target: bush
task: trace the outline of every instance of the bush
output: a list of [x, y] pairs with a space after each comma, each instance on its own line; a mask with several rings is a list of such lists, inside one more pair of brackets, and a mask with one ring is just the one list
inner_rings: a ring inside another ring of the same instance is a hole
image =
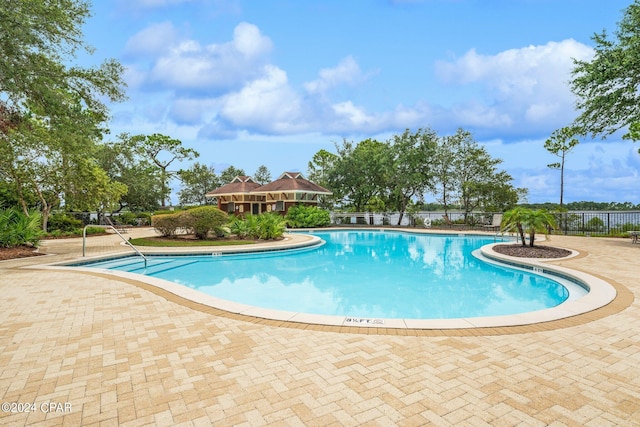
[[286, 230], [286, 221], [282, 216], [276, 213], [265, 213], [257, 216], [257, 238], [265, 240], [272, 240], [281, 238]]
[[297, 205], [290, 208], [285, 218], [288, 225], [293, 228], [306, 228], [325, 227], [330, 225], [330, 215], [328, 211], [321, 209], [316, 206], [302, 205]]
[[229, 227], [231, 234], [233, 234], [239, 239], [253, 238], [257, 238], [258, 234], [258, 225], [257, 216], [249, 215], [244, 218], [238, 216], [234, 216], [229, 223]]
[[[86, 235], [98, 234], [102, 234], [106, 232], [106, 230], [102, 227], [87, 227], [86, 230]], [[77, 234], [81, 234], [83, 230], [79, 230], [81, 231]]]
[[137, 220], [137, 225], [143, 226], [147, 226], [150, 225], [151, 221], [151, 214], [146, 212], [141, 212], [136, 214]]
[[210, 232], [214, 233], [219, 237], [224, 236], [225, 232], [224, 227], [228, 220], [227, 214], [216, 207], [210, 206], [203, 206], [181, 212], [178, 215], [180, 223], [186, 228], [192, 230], [197, 239], [206, 240]]
[[30, 245], [36, 247], [39, 245], [40, 240], [44, 233], [42, 230], [42, 217], [40, 212], [33, 210], [29, 212], [29, 215], [25, 215], [20, 209], [13, 207], [5, 210], [0, 210], [0, 246], [5, 247], [15, 247], [25, 245]]
[[585, 228], [584, 231], [597, 232], [602, 232], [604, 229], [604, 223], [602, 219], [598, 217], [593, 217], [585, 224]]
[[71, 217], [63, 213], [57, 213], [51, 215], [48, 219], [47, 229], [50, 231], [57, 230], [64, 232], [71, 232], [82, 228], [84, 224], [81, 220]]
[[276, 213], [265, 213], [258, 215], [249, 215], [245, 218], [239, 217], [233, 217], [229, 223], [229, 228], [231, 233], [236, 235], [240, 239], [251, 238], [255, 239], [270, 240], [278, 239], [282, 237], [286, 229], [286, 221], [282, 216]]
[[155, 215], [151, 217], [151, 223], [154, 228], [164, 237], [173, 237], [181, 226], [181, 222], [177, 214], [163, 214], [159, 215]]

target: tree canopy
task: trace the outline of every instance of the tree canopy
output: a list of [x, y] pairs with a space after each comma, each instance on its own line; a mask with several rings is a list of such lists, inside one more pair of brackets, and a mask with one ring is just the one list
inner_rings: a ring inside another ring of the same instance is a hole
[[[637, 129], [640, 125], [640, 94], [638, 90], [640, 83], [640, 0], [636, 0], [625, 10], [612, 39], [605, 31], [593, 35], [595, 54], [592, 60], [585, 61], [575, 60], [572, 75], [571, 89], [578, 98], [577, 107], [580, 113], [574, 124], [580, 128], [584, 134], [604, 137], [630, 125]], [[640, 133], [629, 132], [626, 137], [636, 140]]]
[[425, 195], [432, 194], [442, 202], [446, 211], [454, 204], [468, 213], [476, 209], [502, 211], [512, 208], [518, 201], [520, 192], [511, 185], [512, 177], [497, 167], [502, 160], [492, 158], [487, 151], [476, 142], [470, 133], [460, 129], [454, 135], [438, 136], [432, 129], [420, 129], [414, 132], [407, 130], [383, 142], [368, 138], [358, 143], [346, 140], [336, 146], [336, 154], [320, 149], [309, 163], [309, 178], [330, 189], [333, 193], [331, 204], [343, 209], [358, 211], [400, 211], [400, 222], [403, 214], [418, 205]]
[[44, 229], [51, 209], [64, 203], [66, 208], [101, 209], [105, 203], [110, 204], [126, 191], [126, 187], [113, 184], [93, 159], [95, 145], [105, 132], [108, 115], [107, 101], [120, 101], [124, 99], [123, 67], [116, 60], [109, 60], [97, 67], [84, 67], [73, 65], [79, 50], [92, 54], [92, 50], [83, 40], [82, 27], [90, 14], [88, 1], [78, 0], [36, 1], [27, 0], [0, 0], [0, 176], [11, 184], [24, 213], [28, 214], [28, 199], [34, 194], [42, 214]]

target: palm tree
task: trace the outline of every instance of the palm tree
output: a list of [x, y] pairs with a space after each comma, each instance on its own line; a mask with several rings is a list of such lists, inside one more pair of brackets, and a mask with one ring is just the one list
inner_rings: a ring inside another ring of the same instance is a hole
[[543, 232], [547, 236], [551, 228], [556, 228], [556, 223], [553, 215], [542, 209], [539, 209], [534, 211], [530, 211], [526, 217], [525, 227], [529, 230], [530, 240], [529, 246], [534, 247], [535, 236], [536, 232]]
[[535, 236], [536, 232], [544, 232], [546, 236], [551, 228], [556, 228], [556, 223], [554, 217], [544, 209], [535, 210], [519, 207], [506, 211], [503, 218], [502, 227], [502, 231], [512, 231], [516, 229], [521, 237], [522, 245], [526, 246], [525, 237], [525, 232], [529, 232], [530, 241], [528, 246], [533, 247], [535, 242]]
[[509, 232], [512, 231], [517, 230], [520, 236], [523, 246], [525, 246], [525, 235], [524, 231], [523, 224], [530, 211], [531, 210], [520, 207], [516, 207], [504, 213], [504, 214], [501, 226], [501, 230]]

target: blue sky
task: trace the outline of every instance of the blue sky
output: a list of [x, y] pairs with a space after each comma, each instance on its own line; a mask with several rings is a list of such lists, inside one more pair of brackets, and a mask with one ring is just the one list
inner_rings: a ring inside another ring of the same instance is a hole
[[[552, 131], [570, 123], [576, 115], [575, 100], [568, 87], [573, 58], [588, 59], [593, 55], [591, 35], [604, 29], [611, 33], [631, 0], [158, 0], [113, 0], [94, 2], [93, 15], [85, 27], [85, 38], [96, 50], [90, 61], [97, 63], [106, 58], [117, 58], [126, 68], [128, 101], [112, 105], [111, 137], [123, 132], [138, 134], [162, 133], [181, 140], [183, 144], [200, 152], [199, 162], [214, 166], [219, 173], [230, 164], [251, 174], [264, 163], [276, 178], [282, 171], [307, 171], [307, 163], [319, 149], [334, 151], [334, 144], [345, 139], [357, 142], [370, 137], [384, 140], [405, 129], [432, 128], [440, 135], [452, 134], [460, 127], [468, 131], [496, 157], [503, 159], [502, 167], [514, 177], [515, 186], [528, 188], [530, 203], [559, 200], [559, 173], [545, 166], [558, 160], [542, 148]], [[615, 135], [604, 141], [582, 141], [567, 158], [565, 177], [565, 200], [628, 201], [640, 204], [640, 147]]]

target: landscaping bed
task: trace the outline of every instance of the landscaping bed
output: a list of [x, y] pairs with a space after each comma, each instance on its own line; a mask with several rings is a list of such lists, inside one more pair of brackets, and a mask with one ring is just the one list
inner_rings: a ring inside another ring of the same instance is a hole
[[505, 244], [503, 245], [496, 245], [492, 248], [494, 251], [507, 256], [531, 258], [562, 258], [571, 255], [571, 251], [565, 249], [548, 246], [524, 246], [520, 244]]
[[0, 248], [0, 261], [5, 260], [35, 256], [46, 255], [35, 251], [34, 247], [23, 246], [18, 246], [20, 247], [4, 248]]

